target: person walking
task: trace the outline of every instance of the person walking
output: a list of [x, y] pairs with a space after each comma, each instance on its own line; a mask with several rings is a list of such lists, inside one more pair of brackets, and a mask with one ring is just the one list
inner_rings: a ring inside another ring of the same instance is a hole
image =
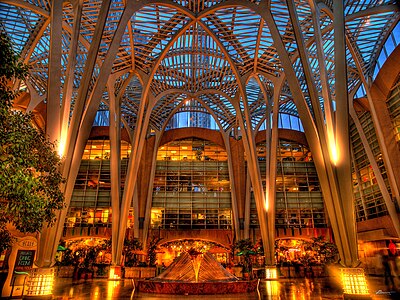
[[390, 265], [390, 261], [388, 253], [385, 252], [387, 251], [383, 251], [382, 254], [381, 261], [382, 259], [382, 264], [384, 271], [384, 276], [385, 284], [389, 290], [393, 290], [395, 286], [394, 281], [393, 275], [392, 274]]

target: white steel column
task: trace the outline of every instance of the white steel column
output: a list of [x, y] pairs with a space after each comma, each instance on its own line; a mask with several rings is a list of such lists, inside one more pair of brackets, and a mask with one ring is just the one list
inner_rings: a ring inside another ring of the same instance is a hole
[[265, 259], [267, 265], [275, 265], [275, 257], [271, 254], [274, 247], [274, 240], [271, 236], [271, 229], [267, 220], [267, 208], [265, 202], [265, 197], [263, 189], [261, 176], [257, 157], [255, 141], [254, 135], [248, 110], [248, 108], [245, 85], [241, 82], [243, 92], [242, 99], [244, 106], [244, 116], [245, 120], [243, 119], [239, 103], [239, 95], [232, 101], [237, 113], [238, 118], [242, 133], [243, 142], [246, 154], [248, 171], [250, 176], [253, 190], [253, 194], [255, 199], [260, 227], [260, 231], [264, 249]]
[[342, 258], [345, 266], [355, 267], [358, 263], [358, 255], [354, 208], [354, 194], [352, 182], [350, 144], [349, 127], [349, 104], [347, 82], [347, 69], [345, 35], [344, 5], [343, 1], [333, 1], [333, 8], [334, 18], [333, 22], [334, 28], [334, 48], [335, 66], [336, 120], [335, 128], [336, 134], [336, 147], [338, 154], [338, 159], [336, 165], [337, 179], [338, 179], [341, 204], [343, 212], [348, 242], [348, 249], [349, 253]]
[[60, 154], [64, 154], [65, 149], [66, 145], [65, 144], [67, 139], [69, 122], [70, 118], [71, 102], [74, 82], [75, 78], [75, 71], [76, 59], [78, 48], [81, 22], [82, 14], [83, 0], [76, 0], [73, 6], [74, 10], [74, 20], [71, 37], [70, 47], [68, 57], [68, 63], [66, 71], [66, 79], [64, 83], [63, 91], [63, 95], [60, 120], [61, 125], [60, 142]]
[[[270, 237], [275, 243], [276, 233], [275, 235], [276, 201], [276, 186], [277, 164], [277, 150], [279, 146], [278, 126], [279, 104], [280, 93], [284, 80], [283, 76], [274, 82], [274, 92], [272, 102], [267, 101], [267, 105], [272, 106], [272, 121], [269, 114], [267, 116], [268, 120], [266, 122], [271, 123], [269, 131], [271, 133], [266, 135], [270, 137], [269, 145], [269, 149], [267, 153], [267, 162], [268, 162], [266, 170], [266, 200], [269, 206], [267, 212], [268, 216], [268, 220], [270, 231]], [[274, 252], [269, 255], [275, 255], [275, 248], [269, 250]]]
[[246, 171], [246, 177], [245, 194], [245, 198], [244, 219], [244, 227], [243, 238], [246, 239], [250, 238], [250, 224], [251, 220], [250, 216], [251, 208], [251, 194], [252, 186], [248, 168]]
[[157, 159], [157, 154], [159, 146], [163, 131], [157, 131], [155, 137], [154, 147], [153, 152], [151, 169], [150, 176], [150, 185], [148, 191], [146, 202], [145, 213], [145, 217], [143, 226], [143, 230], [142, 241], [143, 245], [146, 245], [147, 238], [148, 236], [151, 218], [151, 211], [153, 195], [153, 189]]
[[[355, 224], [352, 220], [348, 220], [343, 211], [342, 200], [339, 193], [339, 189], [335, 169], [331, 161], [324, 131], [319, 131], [315, 125], [300, 87], [290, 59], [288, 55], [270, 10], [268, 9], [260, 9], [260, 13], [267, 22], [274, 40], [274, 44], [277, 50], [283, 66], [285, 70], [286, 77], [288, 82], [306, 134], [313, 155], [325, 201], [327, 209], [335, 236], [342, 263], [348, 266], [353, 266], [358, 264], [357, 258], [355, 260], [353, 254], [354, 245], [356, 245], [355, 233]], [[348, 234], [348, 226], [354, 227]], [[350, 213], [354, 211], [354, 207], [350, 207]]]
[[[74, 108], [74, 114], [78, 114], [71, 121], [71, 125], [67, 141], [68, 149], [66, 153], [66, 160], [64, 164], [63, 176], [68, 179], [64, 187], [64, 191], [66, 206], [62, 211], [57, 212], [57, 220], [55, 225], [50, 230], [53, 237], [47, 247], [52, 249], [52, 257], [51, 261], [54, 262], [54, 257], [62, 232], [64, 221], [67, 213], [73, 190], [75, 181], [79, 168], [85, 145], [90, 133], [94, 118], [110, 73], [123, 34], [128, 20], [132, 12], [132, 5], [127, 4], [117, 28], [114, 36], [94, 87], [90, 98], [88, 102], [85, 101], [90, 80], [92, 75], [85, 72], [89, 69], [85, 69], [82, 85], [87, 81], [86, 89], [81, 88], [78, 94], [77, 105], [81, 102], [82, 109]], [[105, 21], [107, 17], [110, 1], [105, 1], [102, 6], [99, 18], [103, 22], [98, 23], [95, 30], [98, 34], [96, 39], [94, 39], [92, 45], [96, 43], [97, 38], [101, 39]], [[97, 49], [94, 54], [93, 61], [86, 66], [91, 70], [94, 68], [94, 61], [97, 56]], [[86, 104], [86, 114], [82, 116], [83, 109], [85, 102]], [[89, 58], [93, 54], [89, 50]]]
[[[110, 144], [110, 167], [111, 189], [112, 226], [112, 236], [117, 236], [118, 230], [118, 221], [120, 217], [120, 213], [119, 209], [120, 203], [121, 173], [121, 118], [120, 97], [115, 97], [115, 87], [114, 89], [115, 79], [108, 84], [110, 120], [109, 128]], [[113, 266], [120, 265], [116, 258], [117, 243], [116, 239], [112, 239], [112, 258], [111, 262]]]
[[234, 172], [233, 167], [233, 163], [232, 156], [231, 147], [229, 139], [229, 133], [225, 132], [226, 131], [221, 131], [221, 134], [224, 140], [226, 150], [228, 158], [228, 166], [229, 178], [231, 186], [231, 202], [232, 206], [233, 222], [233, 229], [235, 236], [236, 240], [239, 240], [240, 226], [239, 222], [237, 197], [236, 192], [236, 188], [235, 181], [233, 177]]
[[[51, 20], [50, 27], [50, 39], [49, 62], [47, 102], [47, 110], [46, 133], [51, 141], [55, 143], [59, 142], [60, 134], [60, 109], [61, 77], [61, 66], [62, 44], [62, 12], [63, 6], [62, 1], [53, 0], [51, 4], [51, 12], [50, 16]], [[39, 236], [38, 245], [38, 252], [35, 264], [40, 267], [51, 267], [54, 262], [52, 257], [53, 249], [48, 246], [54, 238], [45, 225], [44, 228]]]

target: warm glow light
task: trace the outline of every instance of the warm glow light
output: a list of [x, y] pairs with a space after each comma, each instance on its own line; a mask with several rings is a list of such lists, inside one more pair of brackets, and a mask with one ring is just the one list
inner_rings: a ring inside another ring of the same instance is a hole
[[58, 153], [59, 157], [63, 157], [64, 155], [66, 144], [66, 137], [61, 136], [61, 137], [58, 149]]
[[275, 279], [279, 278], [277, 276], [277, 271], [276, 267], [266, 267], [265, 272], [265, 278], [268, 279]]
[[171, 153], [175, 154], [177, 152], [174, 150], [172, 150]]
[[187, 150], [188, 149], [187, 146], [183, 146], [181, 147], [183, 150]]
[[119, 281], [108, 281], [107, 292], [107, 299], [115, 299], [115, 290], [118, 286], [119, 288], [120, 283]]
[[339, 159], [339, 155], [333, 132], [329, 131], [328, 132], [328, 144], [331, 160], [335, 165], [336, 165]]
[[99, 286], [96, 286], [94, 289], [93, 294], [92, 292], [92, 296], [94, 300], [100, 299], [100, 290]]
[[279, 286], [277, 281], [265, 281], [266, 294], [269, 296], [278, 296], [279, 294]]
[[112, 280], [120, 280], [121, 278], [121, 267], [117, 266], [110, 266], [109, 279]]
[[269, 207], [269, 192], [268, 187], [267, 187], [265, 195], [265, 210], [268, 211]]
[[47, 296], [52, 295], [52, 291], [53, 289], [55, 272], [54, 268], [34, 268], [31, 272], [29, 279], [28, 287], [27, 296]]
[[364, 272], [365, 271], [361, 268], [342, 268], [340, 269], [341, 275], [341, 279], [342, 281], [344, 294], [353, 295], [369, 295], [369, 291], [366, 280]]

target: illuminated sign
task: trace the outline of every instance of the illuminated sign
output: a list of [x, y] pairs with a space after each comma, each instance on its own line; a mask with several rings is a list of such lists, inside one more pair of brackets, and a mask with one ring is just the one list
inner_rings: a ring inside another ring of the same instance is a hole
[[14, 268], [14, 272], [23, 272], [30, 271], [32, 268], [34, 260], [35, 252], [35, 250], [18, 250], [17, 254]]

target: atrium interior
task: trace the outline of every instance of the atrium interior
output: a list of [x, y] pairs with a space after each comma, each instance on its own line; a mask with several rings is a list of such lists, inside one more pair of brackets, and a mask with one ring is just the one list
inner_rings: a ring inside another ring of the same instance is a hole
[[[56, 299], [68, 299], [77, 283], [82, 284], [80, 299], [102, 299], [144, 297], [139, 282], [153, 280], [174, 265], [180, 256], [188, 252], [194, 262], [200, 255], [204, 261], [210, 252], [218, 263], [241, 281], [259, 280], [258, 296], [270, 299], [315, 299], [327, 292], [332, 298], [355, 294], [376, 299], [398, 296], [400, 284], [400, 4], [394, 0], [149, 0], [137, 1], [115, 0], [0, 0], [0, 33], [8, 38], [20, 62], [29, 66], [26, 78], [10, 80], [5, 83], [18, 93], [13, 102], [13, 110], [32, 114], [34, 126], [54, 143], [61, 162], [59, 169], [65, 181], [59, 186], [65, 199], [63, 208], [55, 211], [57, 221], [33, 234], [7, 225], [14, 238], [14, 245], [0, 253], [1, 297], [18, 296], [40, 297], [35, 288]], [[38, 277], [55, 281], [53, 290], [40, 287]], [[248, 298], [232, 295], [225, 299], [258, 299], [256, 294], [248, 293]], [[20, 264], [24, 254], [30, 262], [26, 268]], [[350, 278], [354, 286], [346, 287], [346, 278]], [[292, 283], [299, 286], [300, 294], [291, 288]], [[1, 200], [0, 212], [9, 204]], [[356, 277], [364, 281], [355, 284]]]

